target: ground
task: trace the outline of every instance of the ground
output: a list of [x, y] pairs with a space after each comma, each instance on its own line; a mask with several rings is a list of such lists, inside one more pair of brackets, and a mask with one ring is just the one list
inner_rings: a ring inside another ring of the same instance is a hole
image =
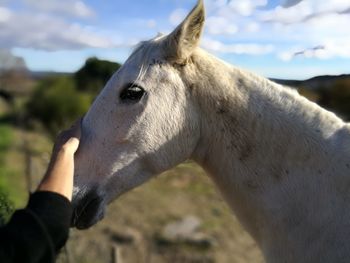
[[[186, 162], [160, 176], [148, 183], [126, 194], [111, 204], [104, 220], [88, 231], [80, 231], [74, 230], [68, 248], [72, 251], [71, 256], [80, 262], [109, 262], [111, 247], [117, 246], [122, 256], [123, 262], [150, 262], [154, 263], [167, 262], [218, 262], [223, 263], [242, 262], [262, 262], [262, 257], [255, 243], [241, 227], [239, 223], [220, 196], [216, 191], [214, 186], [201, 168], [192, 162]], [[198, 217], [201, 221], [200, 231], [208, 235], [213, 241], [210, 246], [205, 247], [183, 243], [161, 244], [160, 237], [164, 227], [169, 223], [190, 215]]]
[[[187, 162], [159, 176], [150, 182], [124, 195], [109, 206], [105, 219], [89, 230], [85, 231], [72, 230], [72, 237], [68, 245], [68, 249], [74, 262], [109, 262], [112, 247], [117, 246], [124, 262], [150, 262], [154, 263], [167, 262], [218, 262], [223, 263], [242, 262], [263, 262], [261, 255], [255, 243], [243, 229], [226, 204], [217, 192], [214, 186], [201, 168], [192, 162]], [[168, 244], [162, 244], [160, 237], [164, 227], [169, 223], [190, 215], [198, 217], [201, 221], [200, 231], [208, 235], [213, 241], [211, 245], [207, 247], [187, 244], [183, 242]]]

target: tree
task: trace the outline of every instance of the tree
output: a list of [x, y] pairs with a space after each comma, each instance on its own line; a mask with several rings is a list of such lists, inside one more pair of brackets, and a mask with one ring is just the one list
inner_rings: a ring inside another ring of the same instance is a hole
[[56, 135], [58, 131], [70, 125], [75, 120], [84, 114], [88, 109], [91, 103], [92, 96], [88, 94], [79, 92], [75, 89], [74, 80], [68, 77], [54, 77], [42, 81], [38, 86], [27, 104], [27, 110], [30, 117], [40, 120], [52, 135]]
[[78, 90], [93, 93], [91, 94], [97, 95], [102, 88], [103, 88], [105, 84], [114, 73], [119, 69], [121, 65], [117, 63], [112, 62], [98, 59], [94, 57], [88, 59], [83, 67], [79, 71], [75, 73], [74, 77], [77, 85]]

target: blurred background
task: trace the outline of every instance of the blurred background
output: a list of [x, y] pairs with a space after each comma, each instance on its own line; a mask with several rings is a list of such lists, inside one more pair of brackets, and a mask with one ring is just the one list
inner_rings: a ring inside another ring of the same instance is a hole
[[[85, 113], [110, 76], [121, 66], [138, 42], [156, 36], [158, 32], [169, 33], [185, 16], [195, 4], [195, 0], [139, 0], [135, 1], [119, 0], [0, 0], [0, 224], [4, 224], [15, 209], [25, 206], [29, 191], [33, 190], [44, 173], [49, 160], [53, 140], [58, 132], [68, 126], [77, 118]], [[350, 2], [346, 0], [205, 0], [208, 18], [201, 46], [228, 62], [265, 76], [277, 82], [296, 89], [304, 96], [337, 114], [345, 120], [350, 120]], [[87, 231], [72, 231], [70, 240], [60, 258], [60, 262], [96, 263], [111, 262], [263, 262], [261, 255], [254, 242], [241, 227], [201, 168], [189, 161], [165, 173], [143, 186], [128, 193], [110, 205], [106, 218], [96, 226]]]

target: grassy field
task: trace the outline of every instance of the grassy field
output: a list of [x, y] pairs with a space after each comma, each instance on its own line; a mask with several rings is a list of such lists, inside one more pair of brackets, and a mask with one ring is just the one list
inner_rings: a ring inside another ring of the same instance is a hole
[[[20, 155], [20, 146], [18, 143], [19, 138], [18, 133], [15, 128], [10, 125], [6, 123], [0, 122], [0, 188], [1, 192], [7, 196], [10, 203], [17, 207], [23, 206], [27, 195], [24, 189], [23, 178], [21, 178], [21, 165], [23, 162]], [[8, 109], [4, 103], [0, 101], [0, 119], [6, 114]]]
[[[7, 117], [10, 112], [11, 114], [10, 106], [0, 99], [0, 187], [1, 199], [0, 204], [3, 208], [7, 204], [13, 208], [11, 210], [20, 208], [26, 205], [29, 193], [28, 183], [26, 180], [26, 174], [27, 172], [25, 160], [24, 147], [25, 141], [31, 142], [29, 143], [29, 147], [33, 149], [32, 151], [39, 151], [42, 155], [45, 151], [45, 147], [38, 149], [34, 145], [38, 144], [41, 148], [43, 144], [48, 146], [48, 141], [43, 135], [32, 133], [22, 130], [15, 126], [13, 124]], [[36, 183], [38, 179], [34, 179], [34, 184]], [[37, 141], [43, 141], [43, 143], [37, 143]]]

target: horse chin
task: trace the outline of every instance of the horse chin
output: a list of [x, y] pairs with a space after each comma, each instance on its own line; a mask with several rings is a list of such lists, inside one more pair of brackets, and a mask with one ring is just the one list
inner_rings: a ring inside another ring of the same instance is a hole
[[80, 230], [87, 229], [91, 227], [97, 223], [104, 218], [105, 211], [104, 198], [100, 196], [95, 193], [87, 194], [83, 199], [78, 202], [73, 200], [73, 214], [72, 218], [71, 227], [75, 227]]

